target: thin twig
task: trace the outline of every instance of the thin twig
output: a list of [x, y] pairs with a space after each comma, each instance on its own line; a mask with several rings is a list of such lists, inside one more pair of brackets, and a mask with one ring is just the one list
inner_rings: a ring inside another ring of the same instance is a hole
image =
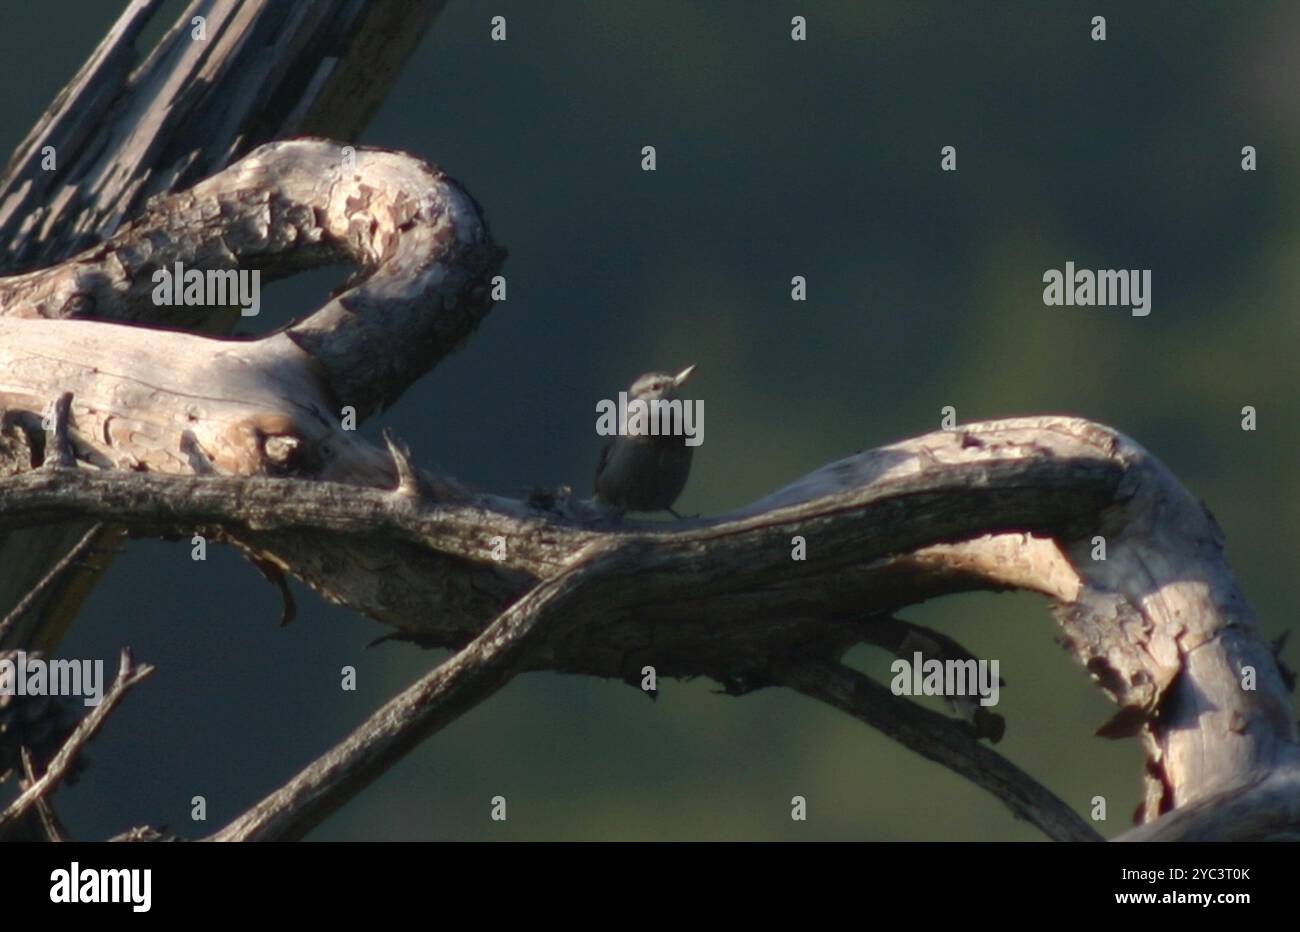
[[0, 835], [45, 797], [52, 793], [68, 774], [72, 765], [87, 743], [92, 739], [127, 692], [154, 671], [154, 667], [147, 664], [134, 666], [129, 648], [121, 651], [119, 669], [116, 678], [101, 702], [81, 720], [46, 768], [42, 776], [26, 789], [0, 816]]
[[854, 716], [908, 748], [948, 768], [995, 795], [1018, 817], [1030, 822], [1056, 841], [1104, 841], [1102, 837], [1055, 794], [976, 738], [972, 730], [957, 721], [927, 709], [893, 693], [869, 677], [840, 663], [817, 660], [800, 660], [778, 666], [773, 672], [775, 681]]
[[0, 643], [6, 637], [11, 627], [17, 623], [44, 593], [92, 547], [97, 536], [106, 526], [102, 523], [95, 523], [65, 555], [56, 562], [53, 566], [0, 622]]
[[[67, 833], [54, 811], [48, 796], [43, 796], [36, 801], [35, 808], [46, 840], [50, 842], [62, 842], [67, 840]], [[29, 786], [37, 782], [31, 751], [25, 745], [21, 750], [22, 761], [26, 778]]]

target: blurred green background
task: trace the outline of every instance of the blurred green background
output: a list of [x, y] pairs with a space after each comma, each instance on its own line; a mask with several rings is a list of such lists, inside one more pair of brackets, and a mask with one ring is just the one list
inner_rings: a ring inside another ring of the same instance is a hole
[[[679, 509], [710, 514], [742, 505], [845, 453], [936, 429], [945, 404], [963, 420], [1047, 412], [1077, 413], [1115, 426], [1145, 444], [1210, 505], [1228, 535], [1229, 555], [1269, 637], [1293, 627], [1300, 518], [1296, 471], [1297, 223], [1300, 4], [934, 2], [451, 1], [361, 142], [409, 150], [441, 164], [478, 198], [508, 258], [509, 296], [470, 343], [365, 430], [391, 426], [427, 464], [494, 492], [517, 495], [536, 484], [570, 483], [586, 495], [595, 459], [594, 406], [647, 369], [700, 365], [695, 388], [708, 405], [707, 435]], [[625, 685], [554, 675], [529, 675], [437, 735], [311, 836], [316, 839], [1039, 839], [993, 798], [842, 715], [789, 693], [719, 696], [710, 682], [663, 682], [657, 704]], [[364, 646], [386, 630], [298, 590], [300, 619], [280, 630], [277, 593], [229, 551], [192, 563], [187, 545], [133, 543], [94, 595], [64, 648], [68, 656], [112, 658], [124, 643], [160, 671], [127, 701], [92, 748], [92, 770], [59, 799], [75, 836], [93, 839], [148, 821], [194, 836], [216, 828], [319, 754], [443, 656], [402, 645]], [[1092, 736], [1113, 708], [1059, 645], [1044, 602], [1033, 597], [972, 595], [914, 607], [904, 617], [938, 627], [1002, 666], [1008, 735], [998, 748], [1085, 814], [1095, 794], [1109, 801], [1106, 836], [1125, 830], [1139, 794], [1139, 747]], [[10, 151], [88, 54], [124, 3], [55, 0], [41, 7], [11, 4], [0, 40], [3, 150]], [[1041, 274], [1072, 259], [1082, 267], [1152, 269], [1153, 313], [1143, 320], [1112, 309], [1043, 307]], [[342, 276], [328, 269], [272, 288], [260, 330], [309, 311]], [[207, 796], [208, 825], [188, 821], [191, 796]], [[854, 659], [881, 675], [889, 658], [861, 648]], [[490, 16], [507, 16], [508, 42], [488, 42]], [[1258, 147], [1259, 172], [1240, 171], [1241, 146]], [[809, 301], [789, 301], [790, 278], [807, 276]], [[343, 664], [359, 669], [358, 692], [338, 689]], [[958, 148], [958, 172], [938, 171], [943, 145]], [[808, 42], [789, 41], [793, 14], [808, 18]], [[639, 171], [641, 146], [657, 147], [658, 172]], [[489, 821], [490, 798], [508, 798], [508, 822]], [[808, 822], [790, 821], [793, 794], [808, 798]], [[1259, 431], [1242, 432], [1240, 409], [1258, 407]], [[1088, 39], [1095, 14], [1107, 16], [1108, 41]]]

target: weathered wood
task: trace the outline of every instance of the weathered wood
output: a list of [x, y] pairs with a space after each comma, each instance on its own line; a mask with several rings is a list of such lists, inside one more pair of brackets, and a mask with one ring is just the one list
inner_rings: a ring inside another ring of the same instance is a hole
[[[0, 238], [4, 265], [11, 270], [56, 262], [106, 237], [139, 211], [148, 196], [193, 185], [275, 137], [325, 134], [340, 140], [354, 139], [389, 92], [401, 66], [445, 4], [445, 0], [317, 0], [303, 5], [265, 0], [193, 0], [142, 63], [134, 43], [162, 6], [161, 0], [135, 0], [13, 154], [0, 185]], [[42, 168], [47, 146], [56, 152], [58, 171]], [[203, 16], [205, 39], [195, 38], [195, 16]]]
[[[398, 489], [369, 489], [298, 480], [117, 474], [84, 469], [35, 471], [0, 482], [0, 528], [73, 513], [132, 523], [143, 534], [213, 528], [259, 554], [268, 554], [320, 591], [428, 643], [460, 645], [481, 634], [495, 615], [536, 586], [574, 569], [575, 552], [616, 553], [620, 559], [565, 602], [565, 624], [531, 647], [517, 666], [632, 679], [649, 663], [663, 676], [709, 675], [740, 691], [786, 682], [817, 695], [811, 684], [788, 676], [791, 662], [835, 663], [879, 614], [947, 592], [1022, 587], [1050, 595], [1074, 655], [1120, 705], [1124, 732], [1142, 735], [1150, 771], [1166, 790], [1143, 811], [1146, 820], [1261, 776], [1295, 753], [1285, 686], [1227, 569], [1212, 519], [1149, 454], [1123, 436], [1075, 418], [1038, 418], [976, 424], [869, 451], [828, 466], [756, 505], [710, 519], [669, 525], [608, 521], [579, 502], [554, 512], [485, 495], [454, 501], [416, 500]], [[1112, 535], [1105, 568], [1084, 555], [1098, 529]], [[816, 558], [793, 562], [788, 549], [793, 535], [805, 536]], [[1256, 666], [1257, 689], [1240, 689], [1240, 661]], [[366, 572], [377, 558], [396, 563], [392, 574]], [[493, 559], [495, 536], [507, 539], [505, 560]]]
[[[0, 267], [13, 271], [55, 263], [110, 236], [142, 210], [148, 196], [179, 189], [213, 173], [272, 138], [316, 134], [342, 140], [355, 138], [390, 90], [400, 68], [443, 7], [446, 0], [315, 0], [311, 3], [283, 3], [276, 0], [193, 0], [142, 62], [135, 44], [163, 5], [160, 0], [133, 0], [95, 51], [15, 151], [0, 182]], [[15, 606], [82, 537], [87, 526], [77, 522], [0, 536], [0, 613]], [[121, 532], [107, 527], [98, 542], [101, 555], [93, 569], [80, 566], [43, 592], [21, 626], [3, 644], [53, 649], [110, 558], [106, 545]], [[79, 296], [80, 286], [42, 303], [42, 316], [134, 320], [217, 333], [229, 331], [237, 317], [224, 308], [205, 308], [198, 314], [134, 304], [124, 309]], [[0, 447], [0, 475], [17, 467]], [[193, 19], [203, 16], [205, 39], [195, 38]], [[0, 299], [0, 315], [20, 312], [21, 301], [11, 309]], [[53, 151], [58, 170], [46, 171], [46, 156]], [[9, 451], [20, 461], [25, 450]]]
[[598, 544], [572, 554], [572, 568], [557, 574], [521, 598], [465, 648], [374, 713], [364, 726], [293, 779], [213, 835], [210, 840], [225, 841], [297, 840], [424, 740], [497, 691], [519, 672], [531, 649], [569, 623], [566, 608], [590, 582], [627, 559], [627, 551], [611, 551]]
[[[670, 525], [614, 520], [586, 503], [543, 494], [526, 503], [472, 493], [457, 482], [418, 470], [399, 441], [378, 449], [340, 427], [342, 404], [363, 416], [381, 408], [470, 334], [490, 305], [485, 285], [501, 259], [470, 196], [436, 170], [395, 153], [364, 150], [351, 157], [323, 139], [274, 144], [187, 190], [140, 206], [142, 197], [218, 169], [278, 114], [247, 102], [268, 86], [299, 88], [298, 119], [323, 118], [322, 89], [359, 78], [330, 63], [284, 70], [304, 32], [330, 28], [315, 6], [201, 3], [223, 38], [202, 55], [179, 27], [131, 78], [121, 50], [156, 4], [137, 2], [12, 166], [0, 224], [18, 256], [62, 259], [69, 244], [118, 232], [63, 263], [0, 281], [0, 560], [33, 528], [83, 539], [87, 520], [128, 527], [136, 534], [206, 533], [423, 643], [462, 650], [217, 837], [298, 837], [439, 727], [524, 670], [548, 669], [635, 680], [647, 664], [663, 676], [712, 676], [734, 693], [781, 684], [843, 709], [976, 781], [1053, 837], [1090, 837], [1062, 803], [985, 747], [961, 738], [963, 724], [885, 702], [839, 659], [852, 644], [873, 640], [871, 625], [898, 608], [954, 591], [1021, 588], [1050, 598], [1071, 652], [1120, 707], [1103, 734], [1140, 737], [1147, 755], [1142, 838], [1296, 837], [1297, 750], [1286, 686], [1226, 563], [1214, 518], [1154, 458], [1126, 436], [1077, 418], [1042, 417], [970, 425], [847, 457], [735, 513]], [[345, 257], [360, 271], [348, 290], [302, 321], [257, 341], [234, 341], [67, 318], [95, 316], [220, 328], [222, 308], [201, 308], [188, 318], [149, 300], [152, 270], [179, 259], [198, 269], [261, 269], [269, 278]], [[77, 140], [96, 107], [123, 129], [123, 158], [83, 145], [66, 188], [37, 190], [30, 158], [44, 140]], [[263, 29], [295, 38], [268, 68], [236, 75], [226, 65]], [[241, 110], [204, 109], [204, 95], [173, 94], [201, 78], [240, 90]], [[0, 606], [48, 574], [49, 552], [0, 579]], [[205, 138], [230, 142], [198, 151], [177, 142], [174, 105], [187, 106]], [[53, 629], [18, 618], [0, 637], [37, 645]], [[168, 104], [154, 111], [133, 95], [149, 75]], [[808, 541], [809, 559], [790, 559], [792, 537]], [[42, 617], [76, 602], [75, 584]], [[57, 415], [47, 435], [40, 417], [52, 404]], [[1093, 559], [1094, 538], [1106, 539], [1106, 559]], [[30, 195], [54, 206], [40, 214]]]
[[869, 677], [842, 664], [813, 659], [796, 661], [776, 667], [776, 681], [858, 718], [912, 750], [951, 769], [977, 785], [986, 788], [1005, 803], [1013, 814], [1040, 828], [1051, 839], [1063, 841], [1104, 841], [1094, 828], [1068, 806], [983, 743], [960, 722], [927, 709], [905, 697], [895, 696], [889, 689]]
[[[461, 341], [488, 309], [486, 279], [501, 259], [472, 200], [450, 179], [411, 156], [376, 150], [346, 151], [326, 141], [297, 140], [267, 145], [187, 192], [156, 199], [146, 215], [96, 247], [48, 270], [0, 280], [0, 303], [16, 313], [0, 317], [0, 404], [12, 425], [34, 429], [55, 398], [72, 393], [78, 458], [98, 467], [174, 473], [237, 475], [301, 475], [366, 485], [386, 484], [395, 477], [391, 458], [342, 426], [344, 403], [354, 407], [354, 421], [397, 394]], [[154, 309], [155, 271], [171, 272], [178, 261], [191, 269], [234, 267], [251, 252], [272, 275], [342, 257], [367, 270], [365, 278], [304, 321], [258, 340], [238, 341], [91, 321], [42, 320], [44, 306], [78, 301], [112, 309], [117, 318], [131, 318], [141, 307]]]

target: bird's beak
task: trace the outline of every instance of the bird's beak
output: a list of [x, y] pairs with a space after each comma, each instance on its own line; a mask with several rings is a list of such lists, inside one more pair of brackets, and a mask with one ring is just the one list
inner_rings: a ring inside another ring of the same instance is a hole
[[674, 378], [674, 386], [679, 387], [686, 382], [696, 368], [696, 365], [692, 364], [677, 374]]

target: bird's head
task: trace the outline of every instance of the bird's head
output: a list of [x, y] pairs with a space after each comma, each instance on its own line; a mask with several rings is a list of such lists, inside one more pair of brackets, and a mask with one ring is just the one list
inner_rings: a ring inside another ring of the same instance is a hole
[[691, 365], [675, 375], [659, 372], [646, 373], [635, 380], [628, 393], [630, 399], [650, 401], [658, 399], [670, 399], [676, 396], [677, 392], [695, 370], [695, 365]]

